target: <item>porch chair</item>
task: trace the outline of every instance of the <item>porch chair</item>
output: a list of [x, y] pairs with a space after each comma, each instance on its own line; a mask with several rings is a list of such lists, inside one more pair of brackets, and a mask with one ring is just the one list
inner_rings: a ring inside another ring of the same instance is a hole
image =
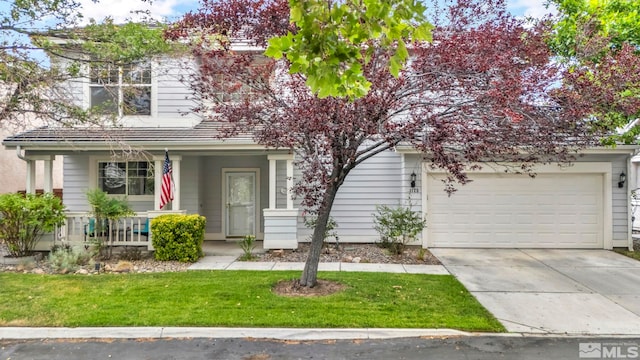
[[136, 224], [133, 225], [132, 234], [135, 235], [139, 234], [146, 237], [148, 240], [149, 232], [149, 219], [147, 218], [145, 222], [141, 224], [140, 225]]
[[84, 242], [87, 243], [87, 237], [93, 238], [100, 236], [107, 236], [109, 232], [109, 223], [105, 220], [101, 229], [96, 229], [96, 218], [90, 218], [88, 223], [84, 223]]

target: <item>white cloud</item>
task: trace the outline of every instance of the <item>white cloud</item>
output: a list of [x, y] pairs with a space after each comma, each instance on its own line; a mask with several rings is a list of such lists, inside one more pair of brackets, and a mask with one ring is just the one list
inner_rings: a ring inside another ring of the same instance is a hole
[[546, 0], [507, 0], [507, 6], [508, 10], [513, 14], [517, 16], [534, 17], [538, 18], [550, 13], [555, 14], [557, 10], [552, 5], [548, 10], [545, 6]]
[[196, 0], [155, 0], [151, 1], [133, 0], [104, 0], [97, 3], [91, 0], [81, 0], [83, 14], [86, 20], [93, 19], [100, 21], [109, 16], [117, 23], [121, 23], [130, 20], [139, 21], [147, 17], [144, 13], [136, 14], [136, 11], [148, 12], [153, 19], [160, 20], [168, 19], [174, 20], [183, 13], [185, 8], [196, 7]]

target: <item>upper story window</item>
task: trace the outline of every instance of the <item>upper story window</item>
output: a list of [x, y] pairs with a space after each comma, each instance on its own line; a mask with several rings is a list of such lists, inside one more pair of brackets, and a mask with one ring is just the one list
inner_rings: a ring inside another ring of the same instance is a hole
[[90, 72], [90, 106], [105, 114], [117, 114], [118, 116], [143, 115], [151, 115], [151, 95], [152, 90], [151, 75], [151, 65], [148, 63], [141, 63], [118, 66], [112, 64], [92, 65]]
[[145, 161], [132, 161], [124, 162], [106, 161], [98, 163], [98, 188], [109, 194], [115, 194], [132, 196], [139, 195], [154, 195], [154, 178], [153, 163]]
[[264, 97], [273, 79], [275, 62], [252, 53], [237, 53], [230, 59], [221, 59], [217, 57], [201, 57], [197, 59], [200, 69], [201, 81], [203, 85], [201, 88], [203, 99], [216, 103], [235, 103], [245, 101], [258, 101]]

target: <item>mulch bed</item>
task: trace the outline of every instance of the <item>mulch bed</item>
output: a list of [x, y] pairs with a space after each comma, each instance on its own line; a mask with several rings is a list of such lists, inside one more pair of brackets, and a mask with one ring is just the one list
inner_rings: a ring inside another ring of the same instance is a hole
[[[349, 243], [345, 244], [341, 244], [336, 248], [335, 244], [325, 244], [320, 258], [320, 262], [341, 262], [364, 263], [412, 264], [416, 265], [441, 265], [440, 261], [426, 249], [423, 249], [419, 246], [408, 246], [401, 255], [391, 255], [389, 251], [374, 244], [356, 244]], [[253, 261], [284, 262], [305, 262], [309, 251], [309, 243], [300, 243], [297, 250], [272, 250], [260, 255], [259, 253]]]

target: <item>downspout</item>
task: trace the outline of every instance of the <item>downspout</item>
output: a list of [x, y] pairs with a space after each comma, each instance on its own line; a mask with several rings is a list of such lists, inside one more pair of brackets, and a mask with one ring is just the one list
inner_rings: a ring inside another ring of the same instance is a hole
[[22, 160], [26, 162], [30, 161], [23, 155], [22, 154], [21, 145], [17, 145], [16, 150], [17, 157]]
[[22, 154], [22, 150], [20, 145], [16, 145], [16, 151], [17, 157], [25, 162], [27, 166], [26, 182], [25, 191], [27, 193], [31, 193], [35, 192], [35, 188], [34, 184], [35, 178], [35, 171], [33, 167], [32, 161], [28, 159], [25, 155]]

